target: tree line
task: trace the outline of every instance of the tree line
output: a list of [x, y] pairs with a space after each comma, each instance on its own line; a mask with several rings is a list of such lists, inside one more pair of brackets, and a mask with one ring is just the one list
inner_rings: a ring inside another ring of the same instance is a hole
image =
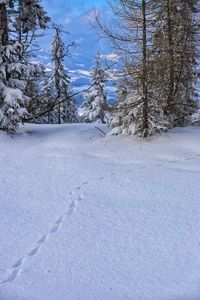
[[199, 109], [198, 94], [199, 66], [199, 31], [200, 27], [199, 16], [200, 0], [140, 0], [116, 0], [109, 3], [113, 16], [112, 24], [107, 25], [98, 12], [95, 13], [95, 22], [97, 31], [100, 36], [109, 40], [120, 58], [120, 70], [118, 67], [118, 79], [116, 83], [116, 104], [112, 106], [108, 103], [105, 86], [108, 76], [107, 70], [102, 66], [101, 55], [97, 54], [94, 66], [91, 70], [91, 85], [85, 92], [85, 98], [82, 116], [78, 115], [74, 97], [77, 93], [73, 92], [70, 86], [70, 78], [64, 65], [64, 59], [75, 44], [64, 45], [62, 38], [63, 31], [61, 26], [53, 25], [54, 35], [52, 43], [52, 57], [53, 69], [50, 75], [45, 72], [42, 65], [32, 63], [32, 56], [37, 47], [36, 42], [42, 31], [47, 29], [50, 23], [50, 19], [41, 5], [40, 0], [0, 0], [0, 129], [10, 132], [16, 131], [23, 122], [55, 123], [94, 122], [108, 123], [114, 134], [132, 134], [142, 137], [147, 137], [177, 126], [187, 126], [191, 121], [191, 116]]
[[114, 26], [106, 26], [102, 21], [98, 12], [95, 17], [100, 30], [99, 33], [102, 37], [107, 38], [112, 42], [114, 48], [121, 54], [123, 61], [123, 73], [118, 88], [118, 101], [110, 120], [110, 125], [114, 128], [114, 132], [121, 133], [135, 134], [144, 137], [178, 126], [184, 126], [188, 124], [192, 115], [198, 109], [198, 92], [197, 87], [199, 76], [199, 30], [200, 26], [199, 17], [200, 2], [197, 0], [165, 0], [161, 1], [157, 0], [140, 1], [126, 0], [116, 0], [109, 4], [115, 18]]

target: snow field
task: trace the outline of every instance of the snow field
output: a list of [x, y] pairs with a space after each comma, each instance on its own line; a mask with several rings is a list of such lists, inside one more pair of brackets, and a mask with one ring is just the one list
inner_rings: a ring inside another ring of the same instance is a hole
[[[200, 296], [200, 239], [199, 196], [200, 152], [199, 129], [188, 128], [175, 130], [170, 133], [146, 142], [126, 137], [109, 137], [103, 138], [102, 134], [91, 125], [28, 125], [23, 129], [33, 134], [20, 134], [12, 138], [0, 133], [0, 158], [0, 198], [1, 224], [0, 233], [1, 237], [0, 260], [0, 300], [88, 299], [107, 300], [129, 299], [140, 300], [198, 300]], [[105, 126], [100, 128], [107, 131]]]

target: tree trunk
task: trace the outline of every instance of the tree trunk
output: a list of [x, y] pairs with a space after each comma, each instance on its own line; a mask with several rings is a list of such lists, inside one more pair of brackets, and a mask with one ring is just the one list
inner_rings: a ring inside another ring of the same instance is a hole
[[0, 37], [1, 39], [0, 44], [1, 42], [2, 46], [6, 46], [8, 43], [8, 21], [6, 5], [5, 3], [0, 3], [0, 27], [1, 33]]
[[22, 21], [21, 23], [22, 15], [22, 2], [23, 1], [19, 0], [19, 5], [18, 3], [19, 7], [18, 9], [19, 11], [19, 33], [18, 40], [20, 44], [22, 41]]
[[143, 98], [143, 137], [147, 137], [148, 135], [148, 99], [147, 80], [147, 33], [146, 14], [146, 1], [144, 0], [142, 2], [142, 9], [143, 27], [143, 54], [142, 73], [142, 80]]
[[170, 71], [169, 77], [170, 75], [169, 82], [169, 91], [168, 95], [167, 100], [166, 114], [169, 115], [171, 112], [172, 114], [173, 109], [172, 105], [173, 105], [174, 84], [174, 52], [173, 37], [171, 19], [171, 5], [170, 0], [167, 0], [167, 18], [168, 36], [168, 40], [169, 58], [169, 62], [170, 64], [169, 69], [170, 67], [169, 73]]
[[59, 103], [58, 108], [58, 124], [61, 124], [61, 106]]

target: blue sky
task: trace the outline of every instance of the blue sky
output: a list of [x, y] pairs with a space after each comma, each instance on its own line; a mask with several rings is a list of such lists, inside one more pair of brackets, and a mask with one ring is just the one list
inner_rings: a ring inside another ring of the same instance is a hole
[[[99, 39], [94, 29], [91, 28], [89, 21], [95, 8], [101, 11], [102, 18], [108, 20], [110, 17], [110, 12], [108, 8], [107, 0], [40, 0], [43, 6], [51, 18], [52, 23], [61, 24], [64, 30], [69, 32], [69, 35], [64, 35], [63, 39], [66, 45], [72, 41], [75, 41], [79, 46], [70, 50], [72, 55], [65, 60], [65, 64], [71, 77], [73, 88], [82, 89], [89, 84], [89, 70], [93, 64], [96, 52], [99, 51], [103, 56], [113, 52], [109, 45], [108, 41]], [[51, 44], [53, 36], [52, 30], [48, 30], [43, 38], [39, 42], [41, 49], [38, 55], [38, 59], [44, 63], [47, 69], [51, 70]], [[110, 85], [109, 90], [113, 89]]]
[[94, 7], [101, 8], [105, 7], [107, 5], [106, 0], [54, 0], [43, 0], [42, 2], [44, 6], [49, 13], [52, 18], [57, 19], [57, 20], [62, 22], [68, 17], [76, 19], [76, 18], [88, 13], [88, 11], [92, 10]]
[[[84, 64], [87, 69], [92, 63], [94, 59], [94, 56], [97, 50], [105, 54], [109, 53], [110, 49], [107, 42], [99, 39], [96, 34], [94, 29], [92, 31], [89, 21], [95, 8], [102, 11], [102, 16], [106, 18], [108, 16], [107, 1], [105, 0], [42, 0], [42, 4], [54, 23], [61, 24], [66, 31], [70, 32], [70, 35], [64, 37], [65, 42], [75, 41], [79, 45], [76, 49], [72, 50], [73, 54], [70, 64], [76, 63], [82, 65]], [[46, 60], [50, 49], [50, 45], [52, 38], [52, 32], [48, 32], [45, 38], [42, 38], [41, 45], [44, 50], [44, 56]]]

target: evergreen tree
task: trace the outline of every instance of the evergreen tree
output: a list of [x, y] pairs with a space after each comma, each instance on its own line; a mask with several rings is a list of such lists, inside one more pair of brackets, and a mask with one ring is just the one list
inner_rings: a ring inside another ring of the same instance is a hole
[[40, 113], [49, 108], [50, 96], [48, 93], [48, 98], [44, 91], [44, 87], [43, 87], [46, 76], [45, 74], [41, 74], [40, 76], [31, 76], [28, 80], [26, 86], [25, 93], [29, 98], [30, 99], [27, 103], [28, 119], [29, 122], [40, 123], [47, 123], [48, 119], [46, 115], [40, 117]]
[[51, 76], [48, 75], [47, 74], [42, 82], [41, 98], [42, 108], [43, 111], [47, 110], [48, 111], [47, 114], [46, 114], [39, 118], [40, 122], [44, 122], [50, 124], [56, 124], [58, 119], [58, 117], [57, 110], [53, 108], [56, 103], [56, 95], [55, 86]]
[[27, 39], [27, 34], [31, 34], [32, 36], [32, 33], [39, 29], [46, 29], [47, 25], [50, 20], [40, 3], [42, 1], [38, 0], [16, 0], [15, 3], [17, 15], [13, 23], [18, 34], [19, 40], [19, 42], [23, 42], [25, 43], [24, 39], [28, 40]]
[[95, 65], [91, 70], [90, 74], [91, 78], [91, 87], [87, 93], [85, 99], [86, 97], [84, 104], [83, 117], [86, 123], [87, 122], [92, 122], [107, 123], [109, 118], [110, 114], [111, 107], [108, 105], [107, 100], [107, 96], [105, 91], [106, 75], [104, 69], [102, 68], [101, 61], [99, 53], [96, 55]]
[[152, 98], [149, 99], [148, 104], [148, 136], [145, 135], [143, 114], [144, 112], [144, 104], [142, 96], [139, 96], [135, 90], [131, 88], [127, 91], [127, 89], [122, 89], [121, 85], [118, 91], [118, 100], [117, 104], [113, 107], [113, 112], [109, 120], [110, 127], [113, 128], [110, 134], [115, 135], [121, 134], [126, 135], [137, 135], [140, 137], [145, 137], [153, 135], [162, 131], [167, 130], [169, 125], [165, 118], [163, 110], [158, 104], [158, 102]]
[[70, 88], [70, 78], [64, 66], [64, 59], [68, 54], [68, 47], [66, 50], [62, 38], [62, 29], [60, 26], [54, 25], [54, 37], [52, 45], [52, 59], [54, 66], [53, 73], [51, 79], [50, 79], [54, 85], [56, 94], [55, 109], [57, 109], [57, 114], [58, 118], [57, 121], [59, 124], [64, 123], [73, 123], [78, 121], [78, 116], [75, 104], [75, 101], [71, 95], [72, 95]]
[[[27, 102], [31, 99], [25, 94], [26, 82], [28, 78], [42, 72], [42, 66], [30, 63], [25, 55], [24, 48], [24, 44], [18, 40], [18, 31], [13, 32], [13, 28], [10, 23], [14, 24], [18, 17], [18, 13], [13, 9], [15, 2], [13, 1], [7, 1], [1, 0], [0, 5], [0, 12], [1, 10], [0, 21], [1, 28], [0, 35], [0, 129], [13, 132], [17, 130], [20, 124], [22, 124], [23, 120], [27, 114]], [[12, 33], [12, 39], [11, 36], [11, 31]]]

